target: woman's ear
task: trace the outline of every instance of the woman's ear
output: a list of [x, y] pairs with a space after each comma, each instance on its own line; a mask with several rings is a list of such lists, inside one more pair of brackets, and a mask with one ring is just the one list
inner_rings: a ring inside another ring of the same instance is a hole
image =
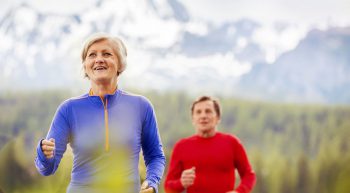
[[88, 78], [89, 80], [89, 77], [87, 73], [86, 72], [86, 67], [84, 61], [82, 64], [82, 71], [84, 75], [84, 78]]

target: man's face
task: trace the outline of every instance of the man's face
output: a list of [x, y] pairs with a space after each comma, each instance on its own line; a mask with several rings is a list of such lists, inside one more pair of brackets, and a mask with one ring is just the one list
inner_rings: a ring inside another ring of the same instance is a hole
[[220, 120], [214, 108], [214, 102], [210, 100], [205, 100], [207, 101], [198, 102], [194, 107], [192, 115], [192, 122], [197, 132], [197, 133], [201, 134], [209, 132], [215, 130], [216, 127]]

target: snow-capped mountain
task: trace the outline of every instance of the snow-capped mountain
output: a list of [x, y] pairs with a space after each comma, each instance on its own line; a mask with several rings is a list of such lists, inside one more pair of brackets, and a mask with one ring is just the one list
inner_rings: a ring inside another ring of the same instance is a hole
[[245, 94], [262, 98], [289, 101], [312, 102], [339, 103], [350, 103], [350, 27], [348, 28], [333, 28], [325, 31], [317, 30], [310, 31], [294, 50], [284, 53], [272, 64], [256, 64], [250, 73], [243, 76], [240, 81], [240, 87]]
[[[88, 81], [84, 80], [79, 57], [83, 41], [92, 33], [101, 31], [122, 37], [128, 48], [128, 66], [126, 71], [120, 78], [121, 86], [142, 89], [153, 89], [162, 91], [181, 90], [191, 93], [206, 93], [218, 95], [226, 95], [247, 96], [263, 98], [273, 98], [284, 101], [302, 101], [303, 96], [315, 97], [316, 102], [350, 102], [348, 95], [344, 95], [343, 86], [348, 86], [346, 77], [340, 82], [335, 82], [332, 78], [325, 79], [319, 84], [310, 83], [310, 72], [314, 78], [321, 76], [330, 77], [334, 66], [340, 58], [348, 58], [341, 62], [343, 66], [349, 66], [349, 53], [340, 51], [348, 40], [348, 35], [334, 33], [335, 43], [326, 44], [324, 50], [318, 49], [331, 31], [316, 31], [320, 35], [314, 38], [315, 31], [311, 32], [299, 43], [306, 30], [302, 30], [286, 23], [277, 25], [270, 29], [250, 19], [244, 19], [216, 24], [208, 21], [195, 19], [182, 3], [176, 0], [138, 0], [120, 1], [97, 0], [88, 6], [67, 13], [43, 10], [26, 1], [8, 10], [0, 20], [0, 35], [1, 39], [0, 50], [0, 90], [63, 88], [73, 89], [87, 87]], [[316, 94], [308, 92], [298, 92], [298, 97], [294, 97], [296, 88], [306, 85]], [[285, 68], [292, 68], [301, 75], [293, 82], [288, 79], [294, 72]], [[272, 86], [279, 76], [281, 86]], [[312, 62], [314, 67], [308, 70], [305, 64]], [[256, 90], [268, 90], [263, 97]], [[321, 62], [319, 57], [326, 58], [328, 62]], [[344, 73], [349, 72], [349, 68], [344, 68]], [[274, 88], [277, 92], [272, 92], [270, 87]], [[282, 88], [283, 92], [279, 94], [278, 90]], [[327, 92], [322, 88], [326, 85]], [[270, 72], [275, 65], [274, 72]], [[294, 53], [300, 53], [297, 57]]]

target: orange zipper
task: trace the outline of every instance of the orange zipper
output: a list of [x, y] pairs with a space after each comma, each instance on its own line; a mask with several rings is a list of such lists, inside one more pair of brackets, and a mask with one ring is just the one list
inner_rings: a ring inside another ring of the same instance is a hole
[[108, 111], [107, 109], [108, 101], [106, 97], [106, 103], [104, 103], [104, 101], [102, 97], [100, 96], [102, 102], [104, 107], [104, 113], [105, 129], [105, 150], [108, 151], [109, 151], [109, 133], [108, 118]]

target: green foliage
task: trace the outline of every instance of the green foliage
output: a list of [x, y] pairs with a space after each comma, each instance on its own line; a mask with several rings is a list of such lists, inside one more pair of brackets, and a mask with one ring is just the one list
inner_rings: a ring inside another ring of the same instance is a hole
[[[307, 193], [346, 193], [350, 192], [350, 134], [350, 106], [326, 106], [316, 105], [282, 104], [240, 100], [233, 98], [220, 98], [222, 110], [222, 116], [219, 130], [238, 136], [244, 144], [258, 179], [253, 193], [292, 193], [296, 192]], [[58, 171], [53, 177], [42, 177], [36, 171], [33, 164], [36, 144], [39, 139], [45, 136], [53, 116], [59, 104], [71, 94], [63, 91], [48, 91], [40, 93], [13, 93], [0, 96], [0, 192], [8, 193], [17, 192], [64, 192], [69, 180], [72, 156], [68, 149]], [[182, 93], [171, 93], [137, 92], [150, 99], [154, 106], [165, 151], [168, 162], [174, 145], [179, 139], [194, 134], [190, 114], [190, 106], [194, 98]], [[144, 179], [144, 166], [140, 163], [141, 179]], [[163, 185], [158, 189], [163, 192]]]
[[37, 142], [32, 139], [39, 139], [41, 134], [37, 134], [22, 132], [19, 135], [11, 139], [0, 151], [0, 171], [2, 175], [0, 175], [0, 192], [7, 193], [48, 193], [65, 192], [66, 188], [68, 185], [70, 177], [70, 170], [72, 166], [72, 160], [71, 151], [69, 148], [63, 158], [60, 165], [61, 169], [54, 175], [49, 177], [42, 177], [36, 170], [34, 163], [35, 153]]

